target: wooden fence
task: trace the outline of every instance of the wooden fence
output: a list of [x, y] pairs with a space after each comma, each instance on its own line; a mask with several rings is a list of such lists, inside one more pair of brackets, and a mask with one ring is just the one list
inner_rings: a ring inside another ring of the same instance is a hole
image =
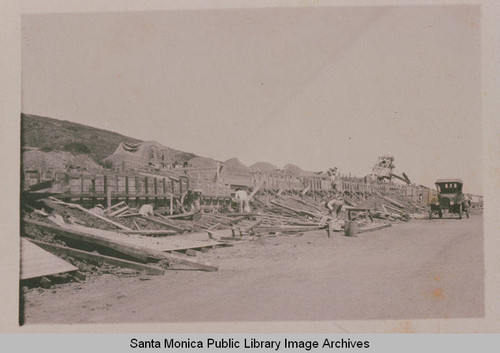
[[[289, 190], [300, 191], [307, 187], [313, 191], [328, 191], [333, 190], [328, 176], [320, 175], [294, 176], [290, 174], [277, 172], [273, 173], [255, 172], [249, 173], [227, 172], [217, 173], [216, 168], [192, 169], [186, 170], [180, 170], [174, 175], [167, 175], [142, 172], [132, 173], [121, 172], [117, 173], [103, 171], [94, 173], [86, 172], [45, 171], [39, 170], [24, 171], [23, 188], [27, 189], [32, 185], [48, 180], [54, 180], [55, 191], [64, 186], [70, 189], [66, 192], [70, 198], [106, 198], [109, 192], [114, 198], [131, 199], [135, 198], [146, 199], [167, 199], [171, 197], [178, 198], [187, 190], [200, 189], [204, 196], [229, 198], [234, 190], [240, 187], [255, 187], [259, 186], [264, 190]], [[361, 193], [370, 193], [397, 194], [417, 200], [422, 192], [425, 201], [431, 197], [432, 191], [413, 185], [404, 185], [374, 181], [367, 178], [361, 178], [342, 176], [337, 179], [336, 187], [341, 192], [345, 191]]]

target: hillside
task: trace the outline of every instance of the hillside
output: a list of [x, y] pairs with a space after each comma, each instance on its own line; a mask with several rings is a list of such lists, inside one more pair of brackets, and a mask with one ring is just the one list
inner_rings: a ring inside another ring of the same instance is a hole
[[[21, 114], [21, 129], [22, 147], [35, 147], [47, 151], [56, 150], [73, 152], [75, 154], [82, 153], [89, 154], [96, 162], [100, 163], [107, 157], [113, 154], [121, 143], [135, 144], [143, 141], [113, 132], [84, 125], [72, 122], [60, 120], [28, 114]], [[181, 160], [187, 160], [196, 156], [193, 154], [164, 147]]]

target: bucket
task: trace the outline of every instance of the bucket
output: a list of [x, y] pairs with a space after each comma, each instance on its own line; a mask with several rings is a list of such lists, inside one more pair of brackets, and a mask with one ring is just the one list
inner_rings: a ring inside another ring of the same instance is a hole
[[358, 226], [357, 222], [353, 221], [346, 221], [345, 226], [345, 236], [350, 237], [355, 237], [358, 232]]

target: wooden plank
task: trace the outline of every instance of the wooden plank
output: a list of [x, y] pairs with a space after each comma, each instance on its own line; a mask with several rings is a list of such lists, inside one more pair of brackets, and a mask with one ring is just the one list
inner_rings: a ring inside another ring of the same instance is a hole
[[233, 225], [247, 218], [246, 216], [239, 216], [241, 217], [236, 217], [231, 219], [229, 222], [230, 225]]
[[166, 220], [161, 220], [151, 217], [145, 216], [141, 216], [141, 218], [142, 218], [167, 227], [172, 229], [180, 233], [184, 232], [186, 229], [178, 227], [174, 225], [173, 225]]
[[248, 198], [248, 202], [250, 202], [253, 198], [257, 192], [258, 192], [262, 185], [261, 183], [260, 185], [255, 188], [249, 196]]
[[[129, 234], [151, 235], [173, 235], [178, 234], [178, 232], [173, 230], [156, 230], [140, 229], [136, 230], [132, 229], [134, 230], [121, 230], [117, 231], [120, 233]], [[136, 224], [135, 222], [134, 220], [134, 224]]]
[[108, 212], [114, 209], [118, 208], [123, 205], [125, 205], [125, 201], [123, 201], [118, 203], [114, 205], [113, 205], [105, 210], [103, 211], [107, 213]]
[[53, 253], [60, 254], [64, 254], [90, 262], [95, 263], [105, 262], [115, 266], [129, 268], [141, 271], [146, 271], [147, 274], [156, 275], [164, 275], [164, 270], [158, 267], [152, 266], [108, 256], [89, 252], [49, 243], [34, 240], [30, 240], [34, 243], [44, 249]]
[[313, 217], [320, 217], [321, 215], [304, 210], [300, 210], [287, 206], [271, 200], [270, 203], [272, 203], [274, 205], [281, 207], [299, 214], [302, 214], [307, 215]]
[[64, 205], [65, 205], [71, 208], [75, 208], [87, 213], [106, 222], [111, 224], [118, 228], [125, 230], [131, 230], [131, 229], [119, 223], [113, 221], [105, 217], [91, 211], [87, 209], [80, 205], [76, 204], [68, 203], [55, 199], [57, 203]]
[[[164, 260], [169, 263], [181, 264], [187, 266], [197, 269], [208, 271], [217, 271], [218, 267], [213, 265], [192, 261], [188, 261], [174, 256], [161, 251], [154, 250], [150, 248], [143, 246], [134, 245], [113, 239], [106, 238], [105, 236], [100, 236], [71, 229], [54, 226], [40, 222], [25, 219], [24, 222], [31, 225], [44, 229], [49, 230], [61, 236], [87, 242], [112, 249], [145, 262], [146, 262], [151, 258], [162, 260]], [[95, 229], [92, 231], [96, 232], [100, 230]], [[84, 227], [79, 227], [79, 229], [84, 229]], [[106, 234], [106, 231], [101, 231], [105, 234]]]
[[263, 223], [264, 220], [260, 219], [262, 220], [259, 220], [253, 224], [248, 227], [244, 228], [242, 232], [249, 233], [252, 231], [262, 223]]
[[386, 196], [382, 196], [383, 199], [401, 208], [405, 208], [406, 206]]
[[404, 212], [404, 211], [388, 205], [383, 205], [383, 207], [387, 208], [393, 211], [394, 212], [395, 212], [399, 215], [403, 214]]
[[150, 257], [148, 253], [143, 251], [133, 246], [120, 244], [103, 237], [98, 236], [85, 233], [75, 230], [68, 229], [52, 225], [45, 223], [27, 219], [23, 219], [24, 223], [53, 233], [59, 236], [71, 239], [85, 242], [109, 248], [147, 263]]
[[46, 251], [31, 242], [25, 238], [21, 238], [21, 251], [20, 278], [21, 280], [40, 277], [53, 275], [55, 274], [69, 272], [78, 270], [78, 268]]
[[188, 218], [194, 216], [194, 215], [199, 212], [193, 211], [189, 211], [191, 212], [188, 212], [180, 214], [166, 216], [162, 215], [160, 216], [164, 219], [177, 219]]
[[119, 215], [119, 214], [124, 212], [128, 210], [129, 208], [128, 204], [127, 206], [124, 207], [113, 212], [109, 214], [109, 217], [113, 217]]

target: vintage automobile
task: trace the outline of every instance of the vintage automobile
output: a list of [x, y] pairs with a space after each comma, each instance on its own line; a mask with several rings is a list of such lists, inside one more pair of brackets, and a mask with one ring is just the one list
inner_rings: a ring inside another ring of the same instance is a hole
[[431, 219], [433, 214], [438, 214], [439, 218], [443, 218], [443, 212], [446, 212], [454, 214], [458, 214], [459, 218], [461, 219], [464, 212], [469, 219], [469, 210], [470, 202], [462, 192], [463, 181], [459, 179], [438, 179], [435, 183], [437, 190], [437, 198], [434, 198], [430, 203], [429, 218]]

